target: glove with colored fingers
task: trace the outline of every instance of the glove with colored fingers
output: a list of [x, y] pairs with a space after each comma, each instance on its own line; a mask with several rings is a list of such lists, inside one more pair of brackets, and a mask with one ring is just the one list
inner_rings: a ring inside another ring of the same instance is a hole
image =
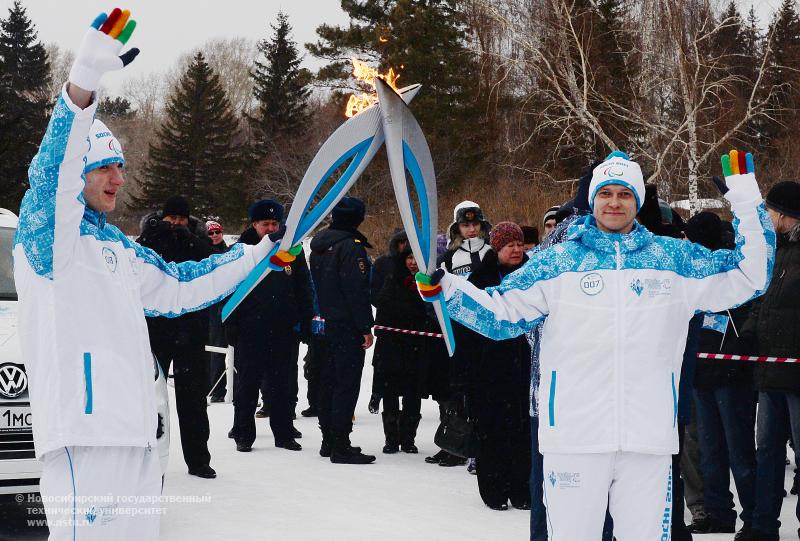
[[423, 300], [427, 302], [434, 302], [442, 290], [440, 282], [445, 273], [444, 269], [437, 269], [432, 275], [428, 275], [421, 272], [416, 273], [415, 278], [418, 290]]
[[735, 150], [731, 150], [728, 154], [722, 155], [721, 160], [724, 180], [715, 177], [712, 179], [722, 194], [733, 204], [756, 203], [761, 200], [761, 194], [754, 173], [754, 161], [751, 153], [746, 153]]
[[130, 19], [130, 11], [116, 8], [109, 15], [102, 13], [93, 21], [79, 48], [69, 75], [69, 82], [87, 91], [94, 91], [98, 89], [101, 77], [107, 72], [121, 69], [132, 61], [139, 53], [139, 48], [133, 48], [121, 55], [119, 53], [130, 37], [136, 26], [136, 22]]
[[282, 270], [293, 262], [302, 251], [302, 245], [298, 244], [287, 251], [281, 250], [270, 256], [269, 265], [274, 270]]

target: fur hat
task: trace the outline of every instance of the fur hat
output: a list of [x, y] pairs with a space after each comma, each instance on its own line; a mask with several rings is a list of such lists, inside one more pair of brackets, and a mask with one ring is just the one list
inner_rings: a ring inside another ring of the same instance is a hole
[[284, 209], [283, 205], [272, 199], [266, 199], [253, 202], [248, 209], [248, 215], [251, 222], [255, 222], [263, 220], [274, 220], [278, 222], [283, 222]]
[[524, 242], [524, 235], [520, 226], [515, 223], [506, 221], [496, 224], [489, 234], [491, 248], [496, 252], [498, 252], [509, 243], [515, 241], [522, 243]]
[[461, 236], [458, 226], [459, 223], [465, 223], [478, 222], [481, 226], [481, 232], [479, 236], [485, 239], [488, 238], [488, 234], [492, 227], [490, 223], [485, 218], [481, 209], [478, 204], [468, 200], [460, 202], [454, 209], [453, 214], [453, 220], [448, 229], [448, 235], [451, 243]]
[[357, 198], [347, 196], [342, 198], [332, 210], [331, 215], [332, 216], [331, 227], [338, 228], [356, 228], [364, 221], [366, 208], [364, 202]]
[[105, 124], [100, 120], [95, 118], [91, 126], [88, 138], [89, 145], [89, 149], [85, 157], [84, 174], [100, 167], [114, 163], [124, 164], [125, 160], [120, 143]]
[[685, 232], [688, 239], [692, 242], [697, 243], [711, 250], [716, 250], [722, 247], [723, 234], [722, 221], [718, 215], [709, 211], [702, 211], [690, 218], [687, 223]]
[[632, 191], [636, 199], [637, 211], [641, 208], [645, 198], [645, 187], [643, 175], [640, 166], [630, 159], [628, 155], [620, 151], [615, 151], [607, 156], [606, 160], [594, 169], [589, 189], [589, 206], [593, 210], [594, 200], [598, 191], [604, 186], [612, 184], [621, 185]]

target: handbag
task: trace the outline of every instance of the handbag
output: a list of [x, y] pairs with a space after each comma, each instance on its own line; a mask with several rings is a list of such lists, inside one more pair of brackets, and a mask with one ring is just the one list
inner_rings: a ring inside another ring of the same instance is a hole
[[457, 411], [457, 408], [449, 407], [445, 411], [443, 418], [434, 436], [434, 442], [437, 446], [451, 454], [465, 458], [470, 458], [476, 456], [478, 444], [474, 420], [470, 419], [464, 411]]

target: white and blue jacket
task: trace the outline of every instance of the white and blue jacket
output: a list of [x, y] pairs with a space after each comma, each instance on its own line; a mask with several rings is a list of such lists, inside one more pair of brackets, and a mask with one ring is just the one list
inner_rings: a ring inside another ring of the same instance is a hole
[[83, 197], [85, 156], [89, 147], [88, 137], [97, 102], [83, 110], [73, 104], [64, 90], [57, 103], [40, 148], [29, 168], [30, 188], [23, 199], [14, 250], [15, 278], [19, 296], [19, 329], [23, 356], [29, 380], [35, 447], [38, 456], [63, 446], [147, 446], [155, 443], [157, 419], [153, 367], [145, 316], [175, 316], [211, 305], [231, 293], [269, 249], [266, 245], [249, 246], [238, 244], [227, 253], [213, 256], [200, 262], [166, 263], [154, 252], [128, 240], [120, 230], [105, 221], [105, 215], [87, 208]]
[[542, 453], [601, 453], [621, 451], [664, 455], [677, 453], [677, 392], [689, 320], [697, 311], [719, 311], [745, 302], [763, 292], [769, 284], [774, 257], [775, 235], [753, 177], [754, 189], [729, 197], [735, 215], [736, 249], [712, 252], [699, 245], [671, 238], [654, 236], [639, 224], [627, 235], [602, 233], [591, 216], [579, 219], [570, 229], [566, 242], [534, 254], [524, 267], [506, 277], [500, 285], [482, 290], [454, 275], [446, 274], [441, 281], [451, 318], [492, 339], [505, 339], [528, 332], [545, 316], [541, 344], [541, 378], [539, 386], [539, 442]]

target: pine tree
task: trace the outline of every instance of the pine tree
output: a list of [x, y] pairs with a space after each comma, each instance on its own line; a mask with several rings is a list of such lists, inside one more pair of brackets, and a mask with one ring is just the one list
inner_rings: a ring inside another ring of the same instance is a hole
[[202, 53], [198, 52], [177, 84], [166, 106], [164, 122], [156, 130], [157, 141], [149, 146], [149, 156], [140, 185], [141, 194], [132, 198], [129, 208], [156, 209], [171, 195], [180, 194], [187, 198], [198, 217], [218, 216], [227, 221], [238, 221], [244, 213], [241, 155], [236, 142], [239, 134], [237, 121], [217, 76], [208, 65]]
[[308, 118], [307, 103], [311, 91], [310, 86], [311, 74], [300, 66], [302, 59], [298, 52], [296, 43], [291, 38], [291, 25], [286, 14], [279, 11], [277, 25], [271, 25], [274, 35], [268, 40], [263, 40], [258, 43], [258, 50], [265, 60], [255, 62], [255, 68], [251, 74], [254, 83], [253, 94], [258, 103], [258, 115], [250, 120], [256, 134], [256, 141], [262, 143], [278, 135], [297, 135], [305, 130]]
[[422, 89], [411, 106], [425, 133], [432, 150], [438, 178], [444, 181], [457, 178], [474, 167], [485, 154], [489, 143], [483, 135], [485, 130], [483, 110], [479, 88], [479, 67], [475, 52], [470, 48], [468, 30], [460, 0], [342, 0], [340, 4], [351, 20], [347, 27], [322, 24], [317, 29], [319, 41], [305, 46], [315, 56], [327, 59], [331, 62], [318, 71], [317, 78], [335, 88], [347, 88], [350, 83], [351, 63], [343, 58], [353, 57], [370, 61], [384, 74], [391, 67], [400, 73], [398, 87], [421, 82]]
[[122, 97], [117, 97], [113, 98], [108, 97], [104, 97], [98, 105], [97, 112], [97, 116], [105, 120], [110, 118], [117, 119], [130, 119], [135, 113], [129, 100]]
[[16, 209], [27, 184], [27, 169], [37, 150], [46, 127], [49, 98], [46, 94], [46, 88], [49, 82], [49, 67], [46, 51], [38, 39], [37, 32], [21, 2], [17, 0], [10, 9], [8, 19], [0, 19], [0, 206]]
[[[621, 0], [600, 0], [592, 11], [592, 15], [596, 22], [590, 50], [590, 62], [593, 67], [594, 87], [596, 95], [602, 99], [593, 99], [593, 107], [597, 112], [601, 125], [606, 133], [623, 149], [631, 148], [631, 142], [641, 136], [634, 123], [619, 118], [614, 110], [620, 106], [628, 110], [634, 110], [636, 101], [640, 96], [639, 90], [635, 85], [637, 71], [639, 66], [639, 58], [635, 50], [633, 37], [629, 29], [624, 25], [625, 8]], [[591, 159], [604, 155], [609, 149], [605, 148], [601, 141], [596, 141], [590, 155]]]
[[800, 37], [800, 20], [793, 0], [784, 0], [770, 25], [771, 47], [766, 74], [767, 88], [776, 87], [780, 90], [774, 94], [771, 105], [774, 110], [772, 115], [775, 120], [765, 124], [763, 136], [767, 145], [787, 134], [787, 130], [793, 134], [795, 128], [794, 123], [797, 117], [796, 112], [800, 107]]

